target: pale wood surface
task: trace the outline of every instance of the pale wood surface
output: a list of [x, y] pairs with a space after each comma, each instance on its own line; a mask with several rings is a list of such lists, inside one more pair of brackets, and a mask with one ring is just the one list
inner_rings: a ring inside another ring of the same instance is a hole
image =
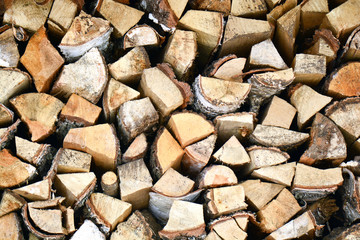
[[299, 83], [299, 82], [305, 84], [312, 86], [316, 86], [326, 74], [326, 58], [325, 56], [321, 56], [308, 54], [296, 54], [295, 58], [293, 60], [292, 65], [294, 69], [295, 78], [294, 82]]
[[241, 166], [245, 164], [250, 163], [250, 158], [245, 149], [239, 141], [235, 136], [232, 136], [220, 149], [213, 154], [213, 156], [215, 160], [216, 161], [234, 168]]
[[9, 29], [4, 32], [0, 34], [0, 66], [3, 67], [17, 67], [19, 60], [20, 56], [16, 42], [13, 35], [13, 30]]
[[5, 104], [3, 105], [8, 105], [8, 101], [11, 97], [15, 96], [24, 92], [30, 88], [31, 80], [31, 79], [30, 75], [17, 69], [10, 69], [12, 68], [6, 69], [0, 69], [0, 103]]
[[26, 186], [12, 190], [16, 193], [31, 201], [36, 201], [47, 200], [50, 198], [51, 188], [51, 183], [49, 179], [46, 179], [41, 181], [26, 185]]
[[60, 148], [57, 153], [55, 157], [58, 161], [57, 166], [57, 172], [60, 173], [68, 173], [85, 172], [89, 172], [92, 159], [91, 155], [87, 153], [65, 148]]
[[71, 0], [54, 0], [47, 22], [48, 26], [50, 32], [59, 38], [64, 36], [69, 29], [73, 20], [78, 12], [78, 8], [77, 3]]
[[145, 157], [148, 147], [148, 143], [145, 134], [142, 133], [134, 139], [134, 140], [130, 145], [122, 156], [122, 162], [124, 162], [124, 163], [140, 159]]
[[274, 96], [271, 101], [268, 105], [263, 114], [263, 118], [261, 122], [262, 125], [273, 126], [281, 127], [283, 128], [290, 129], [290, 127], [295, 116], [296, 112], [296, 108], [286, 101], [276, 96]]
[[198, 176], [196, 180], [196, 184], [199, 189], [206, 188], [210, 188], [234, 185], [238, 183], [238, 180], [233, 170], [230, 168], [226, 166], [220, 165], [211, 165], [211, 166], [204, 168]]
[[22, 197], [12, 191], [8, 189], [6, 189], [3, 193], [0, 203], [0, 217], [1, 217], [11, 212], [19, 210], [26, 202]]
[[294, 161], [290, 163], [277, 165], [275, 166], [264, 167], [259, 169], [257, 169], [252, 172], [251, 176], [262, 179], [268, 181], [284, 185], [288, 187], [290, 187], [294, 177], [296, 164]]

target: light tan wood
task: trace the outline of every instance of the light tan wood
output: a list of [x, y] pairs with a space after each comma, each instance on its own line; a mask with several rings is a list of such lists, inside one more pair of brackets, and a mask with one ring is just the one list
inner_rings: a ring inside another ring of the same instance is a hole
[[294, 82], [298, 83], [302, 83], [311, 86], [316, 86], [326, 74], [326, 58], [325, 56], [321, 56], [308, 54], [296, 54], [295, 58], [293, 59], [292, 66], [294, 70], [295, 78]]
[[29, 215], [31, 219], [38, 228], [43, 231], [52, 234], [64, 234], [64, 231], [62, 225], [62, 214], [61, 210], [53, 209], [47, 209], [45, 210], [33, 208], [29, 207]]
[[71, 240], [94, 239], [92, 240], [105, 240], [106, 238], [105, 236], [91, 220], [85, 219], [84, 223], [80, 226], [80, 227], [74, 234], [71, 238]]
[[213, 11], [222, 13], [226, 16], [229, 15], [231, 8], [231, 1], [229, 0], [190, 0], [189, 3], [191, 7], [191, 8], [196, 9], [209, 11]]
[[14, 123], [6, 128], [0, 128], [0, 150], [4, 149], [6, 147], [10, 146], [12, 142], [13, 141], [18, 128], [21, 122], [21, 120], [19, 119]]
[[22, 207], [26, 202], [21, 196], [8, 189], [7, 189], [5, 190], [4, 190], [0, 203], [0, 217], [1, 217], [10, 213], [11, 212], [16, 211], [22, 208]]
[[319, 28], [325, 16], [329, 11], [328, 2], [328, 0], [319, 0], [321, 1], [313, 0], [309, 0], [302, 5], [301, 10], [301, 31], [305, 33], [310, 33], [315, 29]]
[[50, 93], [64, 100], [66, 100], [74, 93], [82, 97], [95, 104], [98, 102], [105, 88], [108, 81], [108, 77], [107, 70], [104, 59], [100, 51], [96, 48], [92, 48], [91, 50], [86, 53], [78, 60], [74, 63], [65, 65], [60, 73], [59, 78], [55, 81]]
[[69, 0], [60, 1], [62, 0], [54, 0], [47, 22], [48, 28], [51, 34], [58, 38], [61, 38], [66, 34], [70, 27], [78, 11], [78, 6], [75, 1]]
[[[114, 28], [114, 36], [117, 38], [121, 37], [133, 26], [138, 23], [141, 18], [145, 13], [141, 11], [126, 5], [114, 0], [103, 0], [100, 6], [97, 7], [97, 11], [106, 19], [110, 21], [110, 22]], [[121, 15], [117, 14], [121, 11]]]
[[296, 113], [296, 108], [294, 108], [291, 104], [284, 100], [276, 96], [274, 96], [271, 101], [268, 105], [263, 114], [262, 120], [261, 124], [264, 125], [271, 126], [275, 126], [285, 128], [289, 130]]
[[147, 152], [148, 148], [148, 143], [145, 134], [142, 133], [134, 139], [134, 140], [130, 145], [122, 156], [122, 162], [125, 163], [143, 158], [144, 158]]
[[118, 174], [120, 182], [120, 196], [121, 200], [131, 203], [134, 210], [145, 208], [148, 206], [149, 200], [149, 194], [150, 190], [153, 185], [152, 182], [152, 178], [149, 171], [147, 167], [142, 159], [138, 160], [123, 164], [118, 167]]
[[285, 2], [284, 2], [277, 0], [266, 0], [269, 6], [272, 5], [277, 5], [267, 14], [266, 18], [271, 24], [276, 25], [276, 21], [286, 13], [297, 6], [297, 0], [285, 0]]
[[57, 153], [54, 161], [57, 161], [57, 173], [68, 173], [85, 172], [89, 172], [90, 170], [91, 163], [92, 157], [90, 154], [70, 149], [60, 148]]
[[19, 60], [20, 56], [17, 45], [16, 41], [15, 41], [12, 29], [9, 29], [0, 34], [0, 66], [3, 67], [17, 67], [18, 65]]
[[253, 45], [269, 38], [272, 36], [273, 29], [267, 21], [251, 19], [243, 18], [239, 17], [229, 16], [226, 26], [221, 48], [219, 55], [221, 56], [225, 56], [231, 53], [235, 54], [239, 57], [244, 57], [248, 56]]
[[26, 186], [19, 188], [13, 190], [14, 192], [27, 199], [31, 201], [39, 201], [46, 200], [50, 199], [51, 189], [51, 181], [48, 179], [46, 179], [41, 181], [26, 185]]
[[1, 68], [3, 69], [0, 69], [0, 103], [1, 103], [7, 106], [8, 104], [8, 100], [12, 97], [20, 94], [24, 92], [30, 88], [31, 80], [31, 79], [30, 75], [17, 69], [11, 69], [13, 68], [5, 69]]
[[280, 3], [281, 0], [265, 0], [269, 9], [271, 10]]
[[101, 187], [103, 191], [104, 194], [117, 198], [119, 194], [119, 181], [117, 176], [114, 172], [110, 171], [109, 171], [105, 173], [104, 173], [101, 178]]
[[14, 120], [14, 114], [11, 110], [1, 103], [0, 104], [0, 127], [4, 127], [8, 126], [12, 124]]
[[13, 212], [1, 217], [0, 218], [0, 239], [17, 240], [24, 239], [22, 232], [21, 223], [21, 221], [17, 213]]
[[237, 81], [242, 82], [242, 75], [246, 62], [246, 58], [235, 58], [227, 61], [220, 65], [216, 70], [216, 72], [214, 72], [213, 77], [220, 79], [227, 80], [233, 80]]
[[88, 127], [78, 128], [71, 129], [66, 136], [63, 143], [63, 147], [85, 152], [86, 152], [92, 155], [94, 164], [103, 171], [111, 170], [115, 170], [117, 164], [121, 157], [119, 141], [117, 137], [115, 129], [113, 125], [105, 124], [96, 125]]
[[196, 185], [199, 189], [206, 188], [210, 188], [226, 186], [234, 185], [238, 183], [237, 177], [232, 169], [226, 166], [220, 165], [212, 165], [208, 167], [207, 167], [201, 171], [196, 180]]
[[151, 27], [145, 24], [141, 25], [137, 25], [132, 28], [124, 35], [123, 40], [123, 47], [124, 49], [143, 46], [156, 47], [158, 47], [163, 43], [164, 39], [163, 37], [159, 35], [157, 31]]
[[288, 187], [290, 187], [295, 173], [296, 162], [292, 162], [290, 163], [282, 164], [274, 166], [265, 167], [258, 169], [254, 170], [251, 175], [253, 177], [262, 179], [268, 181], [284, 185]]
[[65, 220], [65, 224], [66, 230], [68, 234], [71, 234], [76, 231], [74, 219], [74, 215], [75, 213], [73, 209], [69, 207], [68, 207], [65, 212], [62, 212], [66, 215], [64, 216]]
[[344, 46], [344, 52], [341, 56], [342, 58], [347, 60], [350, 61], [355, 60], [359, 60], [360, 58], [360, 51], [359, 47], [360, 39], [360, 35], [359, 33], [360, 27], [356, 27], [358, 28], [355, 28], [348, 38], [346, 43]]
[[221, 240], [221, 239], [218, 234], [214, 231], [210, 231], [206, 237], [205, 240]]
[[188, 0], [168, 0], [170, 7], [173, 11], [177, 18], [180, 19], [180, 18], [183, 13], [188, 2]]
[[246, 240], [247, 238], [247, 233], [241, 229], [234, 218], [230, 218], [222, 220], [221, 220], [217, 222], [211, 226], [212, 230], [215, 231], [218, 236], [222, 239], [233, 239]]
[[280, 227], [293, 217], [295, 214], [301, 210], [301, 208], [296, 200], [292, 194], [285, 188], [284, 188], [277, 197], [260, 210], [257, 214], [260, 221], [260, 226], [263, 231], [267, 233], [271, 233]]
[[262, 18], [266, 15], [267, 11], [267, 7], [265, 1], [263, 0], [254, 0], [256, 1], [248, 0], [234, 0], [232, 1], [231, 10], [231, 15], [236, 16], [242, 17], [257, 18]]
[[247, 153], [245, 149], [239, 141], [235, 136], [232, 136], [220, 149], [213, 154], [213, 158], [215, 159], [215, 162], [218, 162], [222, 164], [227, 165], [233, 168], [237, 168], [245, 164], [250, 163], [250, 158]]

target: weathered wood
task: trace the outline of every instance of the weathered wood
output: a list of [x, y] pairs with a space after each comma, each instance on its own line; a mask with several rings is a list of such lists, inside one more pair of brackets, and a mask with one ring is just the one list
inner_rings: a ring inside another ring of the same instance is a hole
[[12, 29], [9, 29], [4, 32], [0, 34], [0, 66], [3, 67], [17, 67], [19, 60], [20, 56], [17, 45], [16, 41], [15, 41]]
[[46, 200], [50, 199], [51, 188], [52, 182], [48, 179], [46, 179], [41, 181], [33, 183], [34, 184], [29, 184], [23, 187], [15, 189], [13, 191], [23, 197], [31, 201], [39, 201]]
[[296, 162], [292, 162], [290, 163], [277, 165], [275, 166], [264, 167], [259, 169], [255, 169], [252, 173], [251, 176], [257, 178], [276, 183], [284, 185], [288, 187], [290, 187], [295, 173]]
[[54, 161], [57, 161], [57, 170], [56, 168], [57, 173], [68, 173], [85, 172], [89, 172], [91, 163], [92, 157], [90, 154], [70, 149], [60, 148], [57, 153]]
[[65, 1], [58, 0], [54, 0], [47, 22], [48, 28], [51, 34], [58, 38], [62, 38], [67, 32], [70, 28], [71, 24], [73, 21], [78, 11], [79, 6], [76, 3], [76, 1], [70, 0], [63, 0]]
[[[266, 18], [272, 25], [276, 25], [276, 21], [286, 13], [297, 6], [297, 0], [285, 0], [285, 2], [284, 2], [277, 0], [266, 0], [269, 6], [273, 5], [273, 6], [274, 8], [267, 14]], [[274, 4], [275, 5], [277, 6], [274, 7]]]
[[231, 8], [231, 1], [229, 0], [190, 0], [189, 3], [192, 8], [195, 9], [203, 10], [212, 11], [223, 13], [225, 16], [229, 15]]
[[240, 17], [257, 18], [262, 18], [266, 15], [267, 11], [267, 7], [265, 1], [263, 0], [254, 0], [256, 1], [248, 0], [244, 0], [246, 1], [240, 0], [234, 0], [232, 1], [231, 10], [231, 15]]
[[237, 177], [232, 169], [226, 166], [220, 165], [212, 165], [208, 167], [207, 167], [201, 171], [196, 180], [196, 185], [199, 189], [206, 188], [212, 188], [226, 186], [234, 185], [238, 183]]
[[106, 238], [105, 236], [91, 220], [85, 219], [84, 223], [80, 226], [80, 227], [74, 234], [71, 238], [71, 240], [94, 239], [92, 240], [105, 240]]
[[147, 152], [148, 148], [148, 143], [145, 134], [140, 134], [140, 135], [136, 137], [132, 143], [130, 145], [122, 156], [122, 162], [125, 163], [143, 158], [144, 158]]
[[220, 149], [213, 154], [213, 159], [214, 157], [215, 161], [228, 166], [235, 169], [245, 164], [250, 163], [250, 158], [245, 149], [239, 141], [235, 136], [232, 136]]
[[148, 16], [150, 20], [151, 20], [156, 24], [160, 25], [163, 31], [168, 32], [172, 32], [175, 30], [178, 20], [178, 18], [172, 9], [168, 1], [166, 0], [158, 0], [154, 1], [150, 0], [141, 0], [140, 2], [140, 6], [149, 14]]
[[0, 217], [1, 217], [10, 213], [14, 211], [16, 211], [22, 208], [22, 207], [26, 202], [21, 196], [8, 189], [7, 189], [3, 191], [2, 197], [0, 203]]
[[342, 55], [340, 56], [344, 59], [349, 61], [358, 60], [360, 59], [359, 49], [360, 37], [359, 33], [360, 27], [355, 28], [347, 40], [346, 44], [344, 46], [344, 51]]
[[261, 123], [262, 125], [273, 126], [281, 127], [283, 128], [290, 129], [291, 124], [295, 116], [296, 112], [296, 108], [294, 108], [291, 104], [284, 100], [276, 96], [274, 96], [264, 111]]
[[0, 239], [17, 240], [19, 240], [24, 239], [22, 230], [21, 225], [21, 221], [17, 213], [10, 213], [6, 215], [1, 217], [0, 218]]
[[314, 0], [310, 0], [306, 2], [301, 6], [301, 30], [305, 35], [312, 32], [320, 26], [325, 16], [329, 11], [328, 2], [327, 0], [319, 0], [321, 1]]
[[156, 30], [149, 26], [144, 24], [145, 25], [137, 25], [132, 28], [124, 35], [123, 40], [123, 47], [124, 49], [143, 46], [155, 47], [159, 47], [163, 42], [165, 39], [164, 37], [160, 36]]
[[17, 69], [9, 68], [4, 68], [0, 69], [0, 103], [5, 104], [3, 105], [8, 105], [8, 100], [12, 97], [20, 94], [24, 92], [30, 88], [31, 80], [31, 79], [30, 75]]
[[4, 127], [8, 126], [12, 124], [14, 120], [14, 113], [4, 105], [1, 102], [0, 105], [0, 127]]
[[117, 176], [114, 172], [110, 171], [107, 171], [109, 172], [104, 173], [101, 178], [101, 187], [103, 191], [103, 193], [112, 197], [117, 197], [119, 194], [119, 180]]
[[0, 128], [0, 150], [5, 149], [3, 148], [9, 147], [14, 139], [18, 128], [21, 122], [19, 118], [17, 121], [8, 127], [6, 128]]
[[314, 86], [318, 85], [321, 80], [326, 74], [326, 58], [325, 56], [321, 56], [308, 54], [296, 54], [295, 58], [293, 59], [292, 66], [294, 70], [295, 80], [293, 82], [306, 84], [310, 86]]

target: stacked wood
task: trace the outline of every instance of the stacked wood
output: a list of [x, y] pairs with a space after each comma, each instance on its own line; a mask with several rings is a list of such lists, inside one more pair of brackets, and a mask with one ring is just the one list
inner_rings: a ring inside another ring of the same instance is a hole
[[294, 177], [296, 164], [295, 162], [291, 162], [291, 163], [282, 164], [273, 166], [265, 167], [263, 167], [259, 169], [254, 170], [251, 175], [251, 176], [262, 179], [267, 181], [276, 183], [284, 185], [287, 187], [290, 187]]
[[0, 202], [0, 217], [1, 217], [8, 214], [9, 213], [16, 211], [22, 208], [22, 207], [26, 202], [23, 198], [14, 192], [10, 190], [6, 189], [3, 193], [2, 198]]
[[89, 172], [91, 163], [92, 157], [90, 154], [70, 149], [62, 148], [60, 148], [56, 154], [56, 155], [53, 160], [57, 162], [57, 167], [56, 172], [59, 173], [70, 173]]
[[213, 154], [213, 159], [214, 157], [215, 161], [233, 168], [237, 168], [250, 162], [250, 158], [244, 148], [235, 136], [232, 136], [218, 151]]
[[312, 86], [316, 86], [326, 74], [326, 60], [325, 56], [321, 56], [306, 54], [296, 54], [292, 64], [294, 69], [295, 78], [294, 82], [306, 84]]
[[41, 201], [50, 199], [51, 187], [51, 181], [48, 179], [47, 179], [31, 184], [30, 184], [20, 188], [14, 189], [13, 191], [26, 199], [30, 200], [31, 201]]
[[13, 31], [9, 29], [0, 34], [0, 63], [1, 68], [2, 67], [17, 67], [20, 57], [20, 55], [18, 49], [17, 44], [14, 38]]
[[234, 0], [236, 1], [232, 1], [231, 10], [231, 15], [242, 17], [260, 18], [264, 17], [267, 11], [267, 9], [266, 2], [262, 0], [252, 1], [246, 1]]
[[323, 19], [329, 11], [328, 2], [327, 0], [322, 0], [318, 1], [312, 0], [308, 0], [310, 1], [304, 2], [301, 8], [301, 30], [305, 35], [312, 32], [314, 30], [318, 28], [321, 24], [323, 20]]
[[231, 7], [231, 1], [229, 0], [190, 0], [189, 2], [194, 9], [206, 10], [211, 11], [215, 11], [223, 13], [226, 15], [228, 15], [230, 11]]
[[160, 46], [163, 42], [164, 38], [160, 36], [156, 30], [151, 27], [147, 25], [137, 25], [129, 30], [124, 36], [123, 43], [123, 47], [124, 49], [143, 46], [156, 47]]
[[209, 77], [214, 77], [219, 79], [230, 80], [236, 80], [240, 82], [242, 82], [243, 71], [245, 67], [246, 62], [246, 58], [237, 58], [235, 54], [231, 54], [214, 61], [206, 68], [204, 72], [204, 76]]
[[206, 188], [212, 188], [217, 187], [234, 185], [238, 183], [237, 177], [232, 169], [226, 166], [220, 165], [213, 165], [203, 169], [196, 180], [196, 184], [199, 189]]
[[264, 111], [261, 123], [262, 125], [271, 126], [275, 126], [290, 129], [290, 127], [297, 111], [291, 104], [284, 100], [276, 96], [274, 96]]
[[0, 102], [3, 104], [8, 105], [8, 102], [11, 97], [18, 95], [26, 91], [30, 88], [31, 80], [31, 78], [29, 74], [21, 71], [17, 69], [7, 68], [1, 68], [0, 71]]

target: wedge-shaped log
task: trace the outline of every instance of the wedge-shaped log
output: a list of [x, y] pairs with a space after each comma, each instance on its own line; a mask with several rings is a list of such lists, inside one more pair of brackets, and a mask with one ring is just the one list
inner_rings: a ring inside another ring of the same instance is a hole
[[232, 136], [218, 151], [213, 154], [213, 158], [214, 158], [216, 162], [221, 162], [219, 163], [224, 164], [233, 168], [237, 168], [245, 164], [250, 163], [250, 158], [247, 153], [245, 149], [239, 141], [235, 136]]
[[325, 56], [321, 56], [308, 54], [296, 54], [295, 58], [293, 59], [292, 66], [294, 69], [295, 78], [294, 82], [299, 83], [299, 82], [305, 84], [312, 86], [316, 86], [326, 74], [326, 58]]
[[5, 104], [3, 105], [8, 105], [8, 100], [12, 97], [20, 94], [24, 92], [30, 88], [31, 80], [31, 79], [30, 75], [17, 69], [9, 68], [5, 68], [0, 69], [0, 103]]
[[288, 187], [290, 187], [295, 173], [296, 162], [292, 162], [290, 163], [277, 165], [275, 166], [264, 167], [259, 169], [254, 170], [251, 175], [253, 177], [262, 179], [268, 181], [284, 185]]
[[1, 102], [0, 105], [0, 127], [3, 127], [8, 126], [13, 123], [14, 119], [14, 113], [4, 105]]
[[17, 121], [8, 127], [6, 128], [0, 128], [0, 150], [10, 146], [15, 137], [15, 135], [19, 126], [21, 122], [21, 121], [19, 118]]
[[51, 34], [58, 38], [62, 38], [67, 32], [69, 30], [72, 23], [78, 11], [79, 6], [77, 5], [77, 1], [69, 0], [63, 0], [65, 1], [58, 0], [54, 0], [47, 22], [48, 28]]
[[319, 28], [325, 16], [329, 11], [328, 2], [328, 0], [319, 0], [321, 1], [313, 0], [309, 0], [302, 5], [301, 10], [301, 22], [300, 24], [301, 28], [300, 32], [301, 31], [306, 34], [309, 33], [315, 29]]
[[0, 218], [0, 239], [17, 240], [24, 239], [21, 227], [21, 221], [17, 213], [13, 212], [1, 217]]
[[70, 173], [85, 172], [89, 172], [90, 170], [91, 163], [92, 157], [90, 154], [70, 149], [62, 148], [60, 148], [57, 153], [54, 161], [57, 161], [57, 173]]
[[265, 0], [269, 9], [271, 10], [275, 7], [280, 3], [280, 0]]
[[252, 46], [249, 58], [249, 63], [252, 68], [260, 68], [269, 67], [279, 69], [287, 69], [288, 67], [280, 55], [278, 51], [270, 38], [265, 40]]
[[86, 53], [78, 60], [74, 63], [70, 64], [64, 66], [58, 78], [55, 82], [52, 88], [51, 93], [53, 95], [55, 95], [65, 100], [67, 99], [74, 93], [86, 99], [95, 104], [98, 102], [105, 88], [108, 81], [108, 75], [107, 70], [103, 56], [97, 48], [93, 48]]
[[159, 35], [157, 31], [151, 27], [147, 25], [137, 25], [132, 28], [124, 35], [123, 40], [123, 47], [124, 49], [143, 46], [155, 47], [159, 47], [165, 39]]
[[344, 46], [344, 51], [342, 55], [340, 56], [344, 59], [349, 61], [358, 60], [360, 59], [360, 51], [359, 47], [360, 37], [360, 27], [355, 28], [347, 40], [346, 44]]
[[182, 16], [183, 11], [184, 11], [186, 6], [188, 2], [188, 0], [168, 0], [170, 7], [171, 8], [178, 19]]
[[254, 0], [256, 1], [248, 0], [243, 1], [241, 0], [235, 0], [233, 1], [232, 2], [231, 11], [231, 15], [236, 16], [254, 18], [261, 18], [265, 16], [267, 12], [267, 8], [266, 3], [264, 0]]
[[144, 158], [147, 152], [148, 148], [148, 143], [145, 134], [140, 134], [140, 135], [136, 137], [132, 143], [130, 145], [122, 156], [122, 162], [125, 163], [143, 158]]
[[264, 111], [261, 124], [264, 125], [271, 126], [275, 126], [285, 128], [289, 130], [296, 113], [296, 108], [294, 108], [291, 104], [284, 100], [274, 95], [272, 99]]
[[31, 201], [41, 201], [50, 199], [51, 187], [51, 181], [48, 179], [46, 179], [41, 181], [30, 184], [20, 188], [14, 189], [13, 191], [23, 197]]
[[0, 66], [3, 67], [17, 67], [19, 60], [20, 56], [16, 42], [14, 38], [13, 31], [9, 29], [0, 34]]
[[214, 61], [204, 70], [204, 76], [208, 77], [212, 77], [225, 80], [232, 80], [240, 82], [242, 82], [243, 69], [245, 68], [246, 60], [246, 58], [236, 58], [236, 55], [232, 54], [231, 54]]
[[108, 171], [102, 175], [101, 180], [101, 189], [102, 189], [104, 194], [109, 195], [107, 196], [115, 197], [119, 196], [119, 179], [117, 175], [112, 171]]
[[5, 189], [2, 196], [0, 203], [0, 217], [1, 217], [7, 214], [18, 210], [22, 208], [22, 206], [27, 202], [21, 196], [8, 189]]
[[266, 0], [269, 5], [277, 5], [273, 8], [274, 7], [269, 7], [274, 9], [272, 9], [267, 15], [266, 18], [272, 25], [276, 25], [277, 24], [277, 20], [287, 13], [288, 12], [297, 6], [297, 0], [287, 0], [283, 1], [275, 0]]
[[230, 218], [226, 217], [225, 218], [221, 218], [212, 223], [210, 228], [221, 238], [219, 239], [233, 239], [246, 240], [247, 238], [247, 233], [239, 227], [239, 226], [234, 218]]
[[231, 8], [231, 1], [229, 0], [190, 0], [189, 3], [191, 8], [195, 9], [211, 11], [220, 12], [224, 14], [225, 16], [229, 15]]
[[201, 171], [196, 180], [196, 185], [199, 189], [206, 188], [212, 188], [226, 186], [236, 185], [238, 182], [237, 178], [233, 170], [230, 168], [226, 166], [220, 165], [212, 165], [208, 167], [207, 167]]
[[66, 136], [63, 143], [63, 147], [85, 152], [86, 152], [92, 155], [94, 163], [97, 167], [104, 171], [109, 170], [115, 170], [117, 163], [121, 160], [121, 156], [119, 141], [117, 137], [115, 129], [113, 125], [105, 124], [98, 125], [87, 127], [71, 129]]
[[80, 226], [80, 227], [74, 234], [71, 238], [71, 240], [94, 239], [92, 240], [105, 240], [106, 238], [105, 236], [99, 229], [91, 220], [85, 219], [84, 223]]

